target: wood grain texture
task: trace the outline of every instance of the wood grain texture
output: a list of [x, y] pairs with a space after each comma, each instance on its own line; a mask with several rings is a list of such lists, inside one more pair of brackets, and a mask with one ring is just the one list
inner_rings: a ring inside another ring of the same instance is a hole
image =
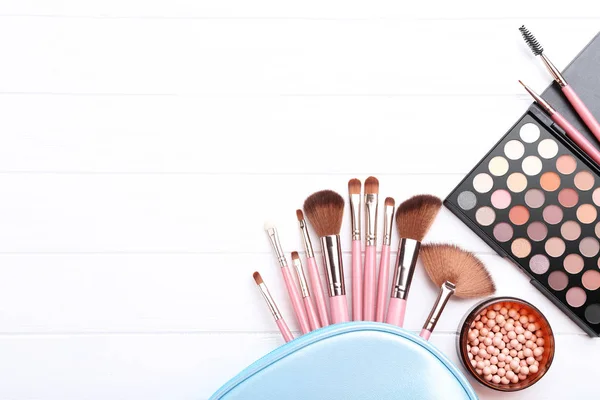
[[[516, 81], [521, 78], [540, 91], [551, 79], [523, 43], [516, 28], [524, 23], [540, 37], [556, 65], [564, 67], [599, 29], [600, 5], [585, 1], [483, 2], [479, 1], [427, 2], [310, 0], [296, 3], [276, 1], [119, 0], [93, 1], [57, 0], [9, 0], [0, 2], [0, 111], [0, 399], [20, 400], [123, 399], [205, 399], [230, 377], [283, 342], [250, 276], [259, 269], [295, 334], [299, 333], [278, 270], [262, 228], [265, 219], [276, 221], [285, 251], [302, 250], [294, 212], [311, 192], [330, 187], [345, 195], [348, 178], [378, 175], [381, 197], [393, 196], [397, 203], [418, 192], [445, 196], [524, 112], [530, 101]], [[506, 396], [473, 383], [481, 399], [593, 398], [600, 347], [528, 283], [524, 274], [501, 258], [450, 213], [443, 209], [427, 240], [450, 241], [476, 252], [491, 270], [500, 295], [520, 296], [544, 311], [557, 335], [556, 359], [547, 377], [530, 389]], [[416, 272], [405, 325], [418, 332], [437, 293], [419, 266]], [[474, 301], [452, 301], [440, 321], [431, 341], [456, 362], [455, 336], [458, 323]], [[350, 235], [343, 235], [345, 268], [350, 269]], [[347, 214], [342, 232], [350, 233]]]

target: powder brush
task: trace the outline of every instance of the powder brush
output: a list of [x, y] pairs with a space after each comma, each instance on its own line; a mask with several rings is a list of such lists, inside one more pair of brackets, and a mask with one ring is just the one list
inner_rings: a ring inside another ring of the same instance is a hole
[[400, 204], [396, 213], [396, 224], [400, 238], [393, 278], [389, 306], [386, 319], [387, 323], [403, 326], [406, 304], [421, 244], [434, 221], [441, 207], [442, 203], [438, 197], [430, 195], [417, 195]]
[[421, 332], [420, 336], [428, 340], [440, 317], [449, 298], [454, 295], [460, 298], [476, 298], [492, 295], [495, 291], [495, 285], [484, 265], [475, 255], [454, 245], [446, 244], [430, 244], [422, 247], [420, 252], [424, 267], [429, 277], [435, 285], [440, 286], [440, 291], [436, 301]]
[[303, 207], [308, 219], [320, 238], [329, 292], [332, 319], [333, 323], [347, 322], [349, 320], [343, 269], [341, 246], [339, 233], [341, 228], [344, 210], [344, 199], [336, 192], [329, 190], [323, 190], [313, 194], [306, 199]]

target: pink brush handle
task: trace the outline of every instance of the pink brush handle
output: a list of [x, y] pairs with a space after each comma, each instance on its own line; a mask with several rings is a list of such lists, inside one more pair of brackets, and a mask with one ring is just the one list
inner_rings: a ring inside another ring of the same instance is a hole
[[375, 309], [376, 287], [376, 272], [375, 268], [376, 262], [376, 246], [366, 246], [364, 277], [363, 307], [363, 320], [368, 321], [375, 321]]
[[593, 159], [596, 163], [600, 164], [600, 152], [590, 143], [586, 137], [582, 134], [573, 126], [560, 114], [558, 112], [551, 115], [552, 120], [558, 124], [566, 133], [568, 137], [574, 141], [581, 150]]
[[294, 338], [289, 328], [283, 319], [278, 319], [280, 320], [276, 320], [277, 325], [286, 343], [287, 342], [288, 342], [294, 339]]
[[304, 303], [311, 330], [319, 329], [321, 326], [317, 314], [313, 305], [310, 297], [309, 296], [303, 298]]
[[381, 254], [378, 281], [377, 301], [376, 312], [376, 322], [385, 322], [386, 301], [389, 296], [388, 286], [389, 276], [390, 254], [390, 246], [386, 245], [383, 245]]
[[406, 307], [406, 300], [393, 297], [390, 299], [388, 311], [386, 321], [386, 323], [396, 325], [402, 327], [403, 325]]
[[348, 312], [347, 301], [345, 295], [336, 296], [330, 297], [330, 302], [332, 319], [333, 323], [341, 323], [349, 321]]
[[586, 106], [584, 102], [580, 99], [576, 93], [570, 85], [562, 87], [563, 92], [573, 107], [584, 122], [597, 139], [600, 141], [600, 125], [593, 115]]
[[330, 324], [326, 302], [323, 289], [315, 258], [311, 257], [307, 259], [307, 263], [309, 276], [311, 283], [313, 296], [314, 296], [320, 319], [321, 323], [321, 326], [325, 327]]
[[291, 272], [288, 267], [282, 267], [281, 269], [290, 299], [296, 316], [301, 329], [304, 334], [310, 332], [310, 326], [308, 320], [301, 297], [297, 288], [292, 278]]
[[428, 341], [430, 337], [432, 332], [426, 329], [422, 329], [421, 333], [420, 334], [421, 337]]
[[353, 240], [352, 243], [352, 313], [354, 321], [361, 321], [363, 313], [363, 296], [362, 291], [363, 287], [362, 276], [363, 273], [362, 268], [361, 240]]

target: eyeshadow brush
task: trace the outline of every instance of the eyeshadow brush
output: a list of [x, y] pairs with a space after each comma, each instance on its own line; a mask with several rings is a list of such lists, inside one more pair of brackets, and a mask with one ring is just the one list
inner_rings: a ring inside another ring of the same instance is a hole
[[340, 234], [344, 210], [344, 199], [336, 192], [329, 190], [325, 190], [314, 193], [304, 201], [304, 210], [313, 227], [320, 238], [330, 298], [331, 318], [334, 323], [348, 322], [349, 318], [344, 278]]
[[419, 254], [421, 243], [434, 221], [442, 204], [440, 198], [430, 195], [417, 195], [400, 204], [396, 213], [396, 223], [400, 239], [393, 279], [389, 305], [385, 322], [403, 327], [404, 318], [409, 290]]
[[365, 232], [366, 230], [365, 249], [364, 284], [363, 289], [363, 320], [368, 321], [375, 321], [376, 294], [376, 278], [377, 273], [376, 268], [377, 244], [377, 227], [378, 203], [379, 181], [374, 177], [368, 177], [365, 181]]
[[495, 291], [495, 285], [490, 275], [481, 261], [474, 255], [454, 245], [444, 244], [423, 245], [420, 251], [423, 264], [427, 274], [434, 284], [440, 286], [439, 294], [420, 334], [425, 340], [429, 339], [448, 301], [452, 295], [462, 298], [476, 298], [492, 295]]
[[588, 139], [571, 124], [547, 102], [539, 95], [521, 81], [519, 79], [519, 82], [532, 97], [535, 101], [550, 117], [557, 125], [563, 129], [568, 137], [576, 143], [579, 148], [597, 163], [600, 164], [600, 151], [588, 141]]
[[352, 319], [355, 321], [361, 321], [363, 317], [363, 277], [362, 254], [361, 231], [361, 181], [355, 178], [348, 181], [348, 188], [350, 204], [352, 235]]
[[259, 272], [254, 272], [253, 277], [261, 293], [271, 312], [282, 335], [285, 341], [288, 342], [294, 339], [294, 338], [288, 326], [282, 316], [278, 308], [261, 276]]
[[394, 220], [395, 202], [393, 198], [389, 197], [385, 199], [384, 208], [384, 228], [383, 241], [380, 259], [380, 263], [378, 281], [377, 301], [376, 312], [376, 322], [384, 322], [385, 318], [387, 299], [389, 293], [388, 289], [389, 283], [390, 261], [391, 245], [391, 238]]
[[311, 330], [317, 329], [321, 327], [317, 314], [312, 302], [309, 289], [298, 252], [291, 252], [292, 262], [293, 266], [294, 265], [300, 287], [302, 296], [310, 326]]
[[532, 33], [523, 25], [519, 29], [525, 41], [532, 51], [535, 56], [539, 56], [542, 60], [553, 77], [560, 87], [563, 93], [583, 121], [588, 127], [595, 137], [600, 141], [600, 125], [593, 115], [586, 106], [584, 102], [580, 99], [575, 91], [567, 82], [564, 77], [550, 61], [544, 53], [544, 49]]
[[297, 319], [303, 334], [310, 332], [310, 326], [302, 300], [294, 281], [291, 273], [288, 267], [287, 260], [283, 252], [276, 227], [271, 222], [266, 222], [264, 228], [268, 235], [282, 273], [287, 290]]
[[298, 209], [296, 213], [303, 243], [306, 252], [308, 273], [312, 289], [312, 293], [315, 299], [316, 306], [318, 311], [321, 325], [324, 327], [330, 324], [328, 313], [326, 299], [325, 301], [324, 291], [317, 265], [312, 244], [308, 230], [308, 226], [304, 218], [302, 210]]

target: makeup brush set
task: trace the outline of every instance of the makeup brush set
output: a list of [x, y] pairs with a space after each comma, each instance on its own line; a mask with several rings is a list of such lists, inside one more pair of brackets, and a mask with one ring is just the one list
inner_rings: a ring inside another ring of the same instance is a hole
[[[477, 399], [464, 375], [428, 341], [450, 297], [483, 298], [495, 293], [494, 282], [481, 261], [471, 253], [451, 244], [422, 244], [443, 204], [500, 255], [511, 261], [529, 276], [532, 284], [591, 336], [600, 336], [600, 125], [593, 115], [600, 115], [600, 101], [595, 94], [600, 90], [600, 35], [596, 36], [562, 73], [554, 66], [533, 34], [523, 26], [519, 29], [527, 45], [549, 70], [556, 83], [540, 95], [521, 82], [535, 102], [504, 136], [443, 201], [432, 195], [417, 195], [396, 205], [390, 196], [383, 201], [383, 238], [378, 239], [379, 181], [373, 177], [366, 178], [363, 189], [360, 179], [348, 181], [351, 248], [351, 304], [347, 298], [340, 237], [345, 209], [344, 197], [328, 189], [307, 196], [302, 209], [296, 211], [308, 274], [306, 277], [299, 252], [291, 252], [294, 279], [274, 224], [267, 223], [264, 227], [283, 275], [284, 281], [302, 335], [295, 340], [258, 271], [253, 276], [286, 343], [251, 366], [214, 393], [213, 399], [345, 398], [350, 399], [440, 398]], [[540, 380], [552, 365], [555, 342], [549, 322], [536, 307], [516, 297], [488, 298], [469, 311], [459, 326], [458, 354], [465, 370], [483, 385], [503, 392], [525, 389]], [[440, 292], [418, 336], [402, 329], [412, 280], [418, 261]], [[322, 257], [316, 255], [306, 219], [319, 238]], [[394, 229], [399, 237], [394, 265], [392, 259]]]

